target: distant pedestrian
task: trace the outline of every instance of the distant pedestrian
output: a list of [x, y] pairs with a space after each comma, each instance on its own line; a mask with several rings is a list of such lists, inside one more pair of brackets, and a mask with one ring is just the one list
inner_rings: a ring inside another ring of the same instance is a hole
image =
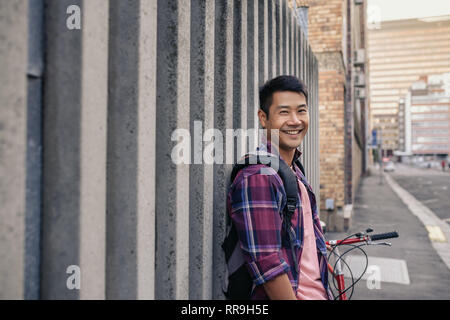
[[442, 160], [441, 162], [442, 170], [445, 171], [445, 160]]

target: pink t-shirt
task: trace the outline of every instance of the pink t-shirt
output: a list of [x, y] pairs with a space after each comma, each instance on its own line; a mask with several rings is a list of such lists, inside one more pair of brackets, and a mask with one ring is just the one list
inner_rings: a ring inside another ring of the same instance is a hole
[[297, 298], [300, 300], [327, 300], [327, 295], [321, 280], [316, 243], [314, 231], [312, 212], [308, 194], [305, 186], [298, 180], [301, 196], [301, 201], [303, 209], [304, 236], [303, 243], [303, 248], [301, 256], [299, 283], [297, 293]]

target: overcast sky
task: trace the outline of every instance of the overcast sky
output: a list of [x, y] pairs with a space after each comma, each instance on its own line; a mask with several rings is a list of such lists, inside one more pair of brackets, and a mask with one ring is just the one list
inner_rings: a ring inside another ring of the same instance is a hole
[[368, 0], [368, 14], [372, 11], [370, 7], [375, 6], [379, 8], [379, 13], [381, 21], [390, 20], [430, 17], [446, 15], [450, 15], [450, 0]]

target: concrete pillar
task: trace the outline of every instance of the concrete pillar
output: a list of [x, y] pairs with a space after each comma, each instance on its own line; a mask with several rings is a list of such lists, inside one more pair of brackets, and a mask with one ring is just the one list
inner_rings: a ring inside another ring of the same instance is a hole
[[[247, 75], [247, 30], [247, 0], [236, 0], [234, 3], [234, 14], [233, 18], [234, 22], [233, 43], [234, 41], [233, 54], [234, 59], [233, 62], [233, 129], [247, 129], [248, 108], [247, 101], [248, 94], [247, 89], [247, 84], [248, 80]], [[234, 140], [234, 154], [236, 162], [243, 154], [244, 156], [246, 150], [245, 148], [246, 144], [243, 138], [239, 142], [237, 136]]]
[[258, 77], [258, 64], [257, 60], [258, 55], [256, 54], [258, 49], [258, 32], [255, 33], [255, 26], [257, 29], [257, 10], [255, 13], [255, 6], [257, 9], [257, 2], [252, 0], [245, 2], [247, 14], [245, 18], [247, 21], [247, 38], [246, 63], [247, 75], [246, 79], [247, 87], [247, 119], [246, 128], [254, 128], [255, 120], [256, 120], [255, 113], [255, 83], [257, 83]]
[[[258, 0], [258, 12], [257, 16], [258, 22], [258, 53], [258, 84], [261, 85], [266, 82], [269, 78], [269, 24], [271, 24], [271, 19], [269, 22], [269, 16], [268, 7], [271, 2], [272, 1]], [[256, 103], [259, 109], [259, 87], [258, 87]]]
[[214, 1], [195, 0], [191, 1], [191, 36], [190, 53], [191, 57], [190, 86], [190, 122], [191, 144], [194, 155], [190, 158], [195, 161], [190, 165], [189, 186], [190, 184], [189, 203], [190, 207], [189, 234], [189, 299], [212, 299], [213, 291], [213, 163], [207, 163], [203, 157], [204, 145], [209, 145], [212, 141], [208, 137], [204, 144], [202, 135], [197, 134], [198, 129], [202, 133], [214, 128], [214, 43], [215, 21], [215, 5]]
[[300, 43], [300, 38], [299, 27], [295, 21], [294, 24], [294, 48], [293, 52], [294, 56], [293, 55], [294, 67], [293, 74], [297, 77], [299, 77], [299, 67], [298, 54]]
[[274, 16], [275, 20], [274, 24], [275, 28], [275, 35], [276, 47], [274, 51], [276, 52], [276, 59], [274, 60], [276, 64], [276, 70], [273, 76], [274, 77], [276, 77], [282, 74], [282, 62], [281, 47], [282, 43], [281, 20], [281, 1], [283, 0], [274, 0], [275, 13]]
[[[249, 128], [253, 128], [258, 129], [259, 127], [258, 111], [259, 107], [259, 84], [263, 77], [260, 81], [259, 62], [259, 46], [264, 47], [264, 40], [260, 45], [259, 38], [259, 21], [260, 19], [264, 21], [264, 10], [259, 11], [259, 5], [258, 1], [250, 1], [251, 5], [248, 10], [253, 12], [252, 16], [254, 21], [253, 22], [253, 31], [252, 36], [254, 44], [253, 59], [254, 76], [253, 83], [253, 88], [252, 92], [253, 96], [252, 108], [253, 118], [253, 123], [249, 124]], [[258, 134], [256, 133], [254, 143], [256, 147], [258, 144]]]
[[25, 230], [25, 277], [24, 281], [25, 289], [24, 299], [39, 299], [40, 295], [40, 278], [41, 214], [42, 200], [41, 202], [42, 186], [41, 184], [42, 176], [42, 96], [44, 65], [44, 30], [43, 26], [44, 16], [44, 0], [30, 0], [28, 14], [28, 63], [27, 78], [28, 82], [27, 105], [27, 149], [26, 153], [27, 163], [27, 184]]
[[[233, 41], [234, 1], [230, 0], [225, 2], [221, 0], [215, 0], [215, 26], [214, 49], [215, 53], [214, 68], [214, 127], [221, 131], [224, 136], [227, 128], [233, 128]], [[213, 277], [214, 281], [213, 288], [213, 299], [223, 299], [224, 297], [222, 290], [225, 272], [225, 261], [223, 251], [221, 247], [222, 242], [225, 236], [226, 222], [226, 200], [231, 170], [231, 164], [214, 164], [214, 211], [213, 220], [214, 226], [213, 235], [214, 241], [213, 256], [214, 262]], [[225, 147], [223, 153], [225, 162]]]
[[[189, 133], [190, 111], [189, 105], [190, 86], [190, 0], [162, 0], [158, 2], [157, 17], [157, 69], [156, 132], [156, 260], [155, 299], [188, 299], [189, 293], [189, 164], [183, 163], [175, 164], [172, 152], [177, 144], [174, 134], [176, 129], [183, 129]], [[184, 136], [178, 140], [189, 138]]]
[[290, 35], [291, 27], [291, 11], [288, 6], [287, 1], [283, 1], [283, 5], [284, 11], [283, 9], [284, 21], [284, 36], [285, 46], [284, 44], [285, 52], [285, 74], [290, 74], [291, 67], [290, 63], [291, 47], [291, 33]]
[[156, 67], [156, 38], [157, 34], [156, 19], [157, 3], [152, 0], [139, 0], [128, 2], [113, 0], [110, 7], [109, 79], [108, 132], [107, 238], [106, 299], [153, 299], [155, 295], [155, 183], [156, 81], [155, 77]]
[[[105, 247], [106, 177], [106, 140], [107, 94], [108, 18], [108, 2], [100, 1], [79, 1], [63, 0], [46, 2], [46, 31], [47, 35], [45, 89], [43, 193], [42, 264], [42, 284], [41, 293], [43, 299], [103, 299], [105, 295]], [[67, 8], [72, 5], [77, 5], [81, 10], [81, 30], [67, 28], [66, 21], [68, 17]], [[67, 285], [68, 277], [81, 275], [81, 287], [70, 289]], [[67, 268], [71, 266], [79, 267], [80, 273]]]
[[275, 13], [275, 5], [274, 0], [268, 0], [268, 17], [267, 15], [268, 22], [268, 76], [268, 80], [275, 77], [276, 71], [276, 36]]
[[24, 299], [25, 221], [26, 185], [26, 145], [27, 123], [27, 84], [26, 79], [28, 60], [28, 2], [20, 0], [0, 1], [0, 99], [1, 103], [0, 112], [0, 219], [0, 299]]
[[290, 54], [289, 62], [290, 66], [290, 74], [294, 75], [295, 65], [295, 46], [296, 42], [295, 32], [297, 24], [296, 25], [295, 18], [292, 12], [290, 14], [291, 23], [289, 25], [289, 32], [291, 37], [289, 50]]

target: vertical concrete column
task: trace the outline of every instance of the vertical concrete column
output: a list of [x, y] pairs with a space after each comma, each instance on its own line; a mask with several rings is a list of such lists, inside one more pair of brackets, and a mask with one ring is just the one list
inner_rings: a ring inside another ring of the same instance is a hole
[[110, 7], [109, 79], [108, 132], [107, 238], [106, 299], [153, 299], [155, 282], [155, 171], [156, 81], [155, 77], [156, 67], [156, 21], [157, 3], [152, 0], [138, 0], [126, 2], [118, 0], [113, 0]]
[[[108, 2], [100, 1], [62, 1], [46, 1], [46, 21], [47, 47], [44, 104], [45, 104], [44, 123], [43, 207], [42, 256], [42, 281], [41, 294], [43, 299], [72, 299], [76, 298], [101, 299], [105, 298], [105, 241], [106, 183], [106, 133], [107, 111], [107, 67], [108, 45]], [[67, 10], [70, 5], [77, 5], [81, 10], [81, 29], [68, 30], [66, 22], [68, 18]], [[67, 280], [70, 275], [74, 277], [81, 276], [81, 285], [79, 289], [69, 287]]]
[[[215, 0], [215, 25], [214, 48], [215, 55], [214, 66], [214, 127], [221, 132], [223, 137], [222, 141], [226, 143], [225, 136], [226, 129], [233, 129], [233, 42], [234, 0], [225, 1]], [[223, 164], [215, 163], [214, 166], [214, 237], [214, 241], [213, 256], [214, 260], [213, 277], [213, 299], [223, 299], [224, 297], [222, 290], [225, 272], [225, 261], [223, 251], [221, 247], [222, 242], [225, 236], [226, 223], [227, 219], [226, 215], [226, 201], [230, 175], [232, 167], [229, 163]], [[224, 163], [226, 159], [226, 151], [224, 143], [218, 143], [216, 146], [216, 153], [222, 151]]]
[[190, 121], [191, 143], [194, 163], [190, 165], [190, 196], [189, 203], [190, 207], [189, 256], [189, 299], [212, 299], [213, 277], [213, 172], [213, 164], [203, 157], [203, 135], [199, 134], [205, 132], [205, 145], [212, 143], [210, 135], [206, 136], [207, 130], [214, 128], [214, 47], [215, 5], [214, 1], [195, 0], [191, 1], [191, 40], [190, 53], [191, 57], [190, 86]]
[[[233, 128], [246, 130], [247, 126], [248, 111], [247, 100], [248, 95], [247, 88], [247, 54], [248, 56], [247, 47], [247, 0], [236, 0], [234, 3], [234, 43], [233, 52], [234, 56], [233, 71]], [[238, 141], [239, 137], [238, 135], [234, 145], [235, 160], [240, 158], [245, 152], [246, 143], [243, 138]]]
[[[259, 5], [258, 1], [250, 1], [249, 12], [252, 11], [254, 20], [253, 25], [253, 32], [252, 37], [254, 42], [253, 61], [254, 74], [253, 85], [253, 116], [253, 121], [249, 128], [259, 129], [258, 113], [259, 105], [259, 82], [265, 78], [260, 80], [259, 63], [260, 56], [259, 55], [259, 46], [264, 47], [264, 41], [260, 43], [259, 40], [259, 21], [260, 19], [264, 20], [264, 11], [259, 11]], [[258, 130], [255, 135], [254, 145], [257, 146], [258, 144]]]
[[[245, 82], [247, 83], [246, 97], [247, 103], [247, 120], [246, 127], [249, 129], [254, 128], [255, 120], [255, 82], [257, 82], [258, 76], [258, 64], [257, 60], [258, 56], [256, 53], [258, 52], [258, 34], [254, 32], [257, 27], [257, 12], [255, 12], [255, 7], [257, 7], [257, 2], [253, 0], [245, 1], [247, 15], [243, 18], [247, 21], [247, 30], [246, 35], [248, 40], [247, 45], [246, 56], [247, 58], [245, 62], [247, 71], [246, 73], [247, 77]], [[253, 142], [248, 142], [254, 145], [254, 139]], [[247, 149], [250, 150], [250, 145]]]
[[286, 23], [285, 25], [286, 19], [286, 3], [284, 0], [280, 0], [279, 3], [279, 13], [280, 21], [279, 19], [280, 33], [280, 46], [279, 50], [280, 60], [280, 75], [285, 75], [286, 73]]
[[281, 16], [282, 12], [281, 7], [281, 1], [283, 0], [274, 0], [274, 10], [275, 8], [274, 16], [275, 36], [274, 38], [276, 42], [276, 47], [274, 51], [276, 52], [275, 65], [276, 63], [276, 70], [273, 77], [275, 77], [281, 75], [282, 71], [282, 57], [281, 53], [282, 39], [282, 35]]
[[296, 41], [295, 37], [296, 23], [295, 18], [291, 10], [290, 12], [290, 23], [289, 27], [290, 33], [290, 45], [289, 49], [290, 55], [290, 74], [294, 76], [295, 60], [295, 52], [294, 54], [295, 46], [295, 41]]
[[39, 299], [40, 295], [41, 224], [42, 192], [42, 111], [42, 95], [44, 68], [44, 0], [30, 0], [28, 14], [28, 63], [27, 78], [28, 82], [27, 103], [27, 147], [26, 156], [27, 160], [26, 191], [25, 246], [25, 293], [24, 298], [34, 300]]
[[291, 17], [290, 10], [286, 1], [283, 1], [284, 9], [284, 35], [285, 43], [284, 47], [285, 53], [285, 74], [289, 75], [290, 73], [290, 53], [291, 45], [290, 41], [291, 21]]
[[1, 103], [0, 108], [0, 219], [0, 299], [24, 299], [25, 239], [26, 169], [27, 99], [27, 84], [26, 79], [28, 60], [28, 2], [20, 0], [0, 1], [0, 99]]
[[299, 63], [298, 56], [300, 41], [301, 34], [300, 33], [300, 27], [294, 21], [294, 48], [293, 52], [294, 56], [293, 58], [294, 64], [294, 68], [293, 72], [296, 77], [299, 77]]
[[269, 0], [270, 7], [271, 26], [270, 24], [271, 30], [271, 35], [270, 37], [271, 41], [269, 41], [269, 45], [271, 49], [271, 52], [269, 52], [269, 56], [270, 60], [271, 74], [269, 78], [271, 79], [277, 76], [278, 72], [278, 68], [277, 67], [278, 63], [277, 46], [277, 18], [276, 14], [277, 14], [276, 8], [277, 0]]
[[[249, 111], [250, 111], [248, 103], [250, 92], [248, 91], [250, 84], [247, 80], [247, 75], [251, 68], [249, 68], [249, 60], [248, 49], [249, 43], [248, 39], [252, 37], [248, 37], [248, 24], [249, 18], [247, 14], [248, 4], [247, 6], [248, 0], [240, 0], [240, 10], [241, 14], [240, 18], [241, 30], [241, 36], [237, 33], [234, 35], [239, 38], [240, 42], [241, 61], [240, 78], [240, 92], [241, 96], [240, 100], [241, 122], [240, 126], [237, 128], [241, 128], [245, 131], [248, 127], [248, 119], [250, 114]], [[245, 153], [245, 150], [242, 151]], [[238, 157], [240, 156], [238, 153]]]
[[156, 260], [155, 299], [188, 299], [189, 295], [189, 167], [190, 151], [185, 150], [189, 155], [173, 151], [179, 141], [189, 146], [190, 94], [190, 0], [159, 0], [157, 11], [157, 74], [156, 125]]
[[[272, 68], [269, 65], [269, 23], [271, 26], [271, 19], [269, 22], [269, 17], [268, 6], [271, 5], [271, 1], [258, 0], [258, 12], [257, 16], [258, 22], [258, 52], [257, 50], [258, 58], [258, 84], [261, 85], [269, 79], [269, 68]], [[256, 95], [256, 104], [259, 109], [259, 86]]]

